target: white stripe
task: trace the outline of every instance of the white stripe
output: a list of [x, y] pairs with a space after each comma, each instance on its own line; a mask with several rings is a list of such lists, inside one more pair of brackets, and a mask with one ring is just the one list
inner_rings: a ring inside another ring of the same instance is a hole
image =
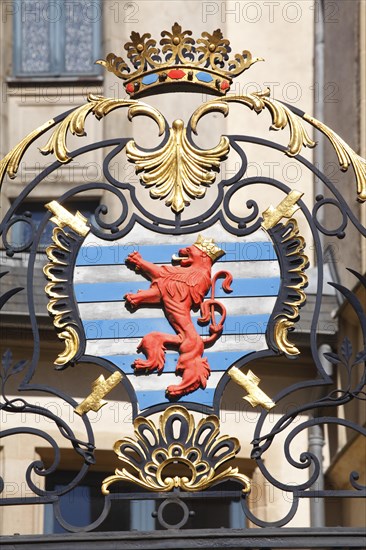
[[[146, 308], [142, 307], [132, 314], [125, 308], [125, 303], [121, 301], [110, 303], [105, 302], [95, 303], [81, 303], [78, 305], [81, 319], [85, 321], [96, 320], [109, 320], [128, 319], [135, 321], [145, 318], [152, 318], [156, 319], [163, 318], [164, 314], [161, 308]], [[224, 305], [227, 311], [227, 316], [234, 315], [271, 314], [277, 298], [275, 297], [249, 297], [245, 298], [218, 298], [218, 301]], [[192, 318], [198, 318], [201, 314], [192, 312]]]
[[[159, 375], [155, 372], [147, 375], [141, 375], [137, 376], [133, 375], [128, 375], [127, 377], [132, 384], [135, 391], [154, 391], [165, 390], [168, 385], [178, 385], [181, 381], [181, 377], [174, 374], [176, 373], [164, 373]], [[223, 375], [223, 372], [212, 372], [207, 382], [207, 388], [215, 388]]]
[[[74, 283], [97, 283], [120, 282], [133, 282], [145, 280], [141, 275], [137, 274], [124, 265], [104, 265], [100, 266], [80, 266], [75, 268], [74, 275]], [[229, 271], [232, 275], [234, 279], [251, 278], [259, 278], [280, 277], [280, 272], [279, 263], [275, 260], [269, 261], [230, 262], [215, 264], [212, 268], [212, 275], [221, 270]]]
[[110, 247], [116, 244], [123, 244], [126, 248], [129, 244], [134, 245], [161, 245], [163, 240], [163, 244], [184, 244], [193, 242], [199, 233], [208, 238], [212, 238], [217, 242], [245, 242], [271, 242], [266, 232], [262, 228], [248, 236], [239, 237], [227, 232], [218, 221], [215, 225], [206, 229], [201, 232], [200, 231], [192, 232], [192, 234], [180, 235], [165, 235], [159, 234], [147, 229], [136, 223], [130, 232], [122, 239], [114, 241], [109, 241], [102, 239], [96, 237], [90, 233], [83, 242], [83, 246], [91, 245], [106, 246]]
[[[243, 351], [251, 350], [256, 351], [263, 350], [268, 348], [264, 334], [249, 334], [247, 335], [225, 335], [206, 351], [210, 352]], [[117, 341], [111, 339], [91, 340], [87, 340], [86, 345], [86, 354], [99, 357], [113, 355], [136, 354], [137, 347], [142, 338], [132, 338], [130, 339], [121, 339]], [[143, 353], [139, 356], [143, 357]]]

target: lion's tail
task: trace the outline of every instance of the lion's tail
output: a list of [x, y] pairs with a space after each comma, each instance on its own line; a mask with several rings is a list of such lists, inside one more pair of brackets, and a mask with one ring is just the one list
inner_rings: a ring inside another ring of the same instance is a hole
[[[226, 293], [232, 292], [231, 285], [233, 278], [229, 272], [225, 271], [219, 271], [214, 276], [212, 280], [211, 291], [211, 298], [205, 301], [201, 305], [201, 317], [199, 318], [199, 322], [204, 323], [211, 321], [209, 328], [210, 336], [203, 339], [205, 347], [215, 342], [221, 335], [226, 317], [226, 309], [223, 304], [215, 299], [215, 286], [218, 278], [224, 278], [222, 285], [222, 287]], [[215, 311], [219, 312], [221, 316], [220, 321], [216, 324]]]

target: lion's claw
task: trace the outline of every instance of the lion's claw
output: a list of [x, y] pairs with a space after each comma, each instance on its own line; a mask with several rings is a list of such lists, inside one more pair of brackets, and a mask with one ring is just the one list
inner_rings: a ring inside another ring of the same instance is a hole
[[168, 386], [166, 390], [166, 394], [171, 398], [181, 397], [190, 393], [200, 388], [200, 382], [198, 381], [197, 383], [186, 386], [185, 384], [181, 384]]
[[143, 261], [142, 257], [139, 252], [135, 251], [135, 252], [130, 253], [127, 257], [125, 261], [126, 264], [130, 264], [137, 270], [139, 270], [141, 267], [141, 262]]
[[168, 386], [166, 392], [169, 398], [181, 397], [200, 388], [205, 389], [207, 385], [207, 381], [210, 375], [210, 368], [208, 364], [207, 358], [204, 357], [197, 359], [193, 362], [184, 363], [181, 356], [176, 369], [176, 374], [182, 374], [182, 380], [181, 384]]
[[129, 293], [124, 296], [124, 298], [126, 303], [126, 307], [127, 305], [129, 309], [134, 310], [138, 308], [138, 300], [136, 299], [136, 295], [131, 293]]
[[136, 371], [144, 371], [148, 373], [156, 369], [160, 372], [163, 369], [157, 365], [153, 361], [149, 360], [136, 359], [133, 363], [132, 366]]

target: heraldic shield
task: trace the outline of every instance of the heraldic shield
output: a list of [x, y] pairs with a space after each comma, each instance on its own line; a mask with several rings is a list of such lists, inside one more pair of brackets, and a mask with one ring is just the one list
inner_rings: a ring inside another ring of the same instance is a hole
[[127, 236], [112, 244], [89, 234], [83, 243], [76, 258], [74, 277], [74, 293], [86, 338], [85, 354], [102, 358], [116, 366], [125, 376], [135, 394], [138, 411], [161, 408], [173, 402], [177, 402], [212, 408], [219, 395], [224, 375], [230, 374], [230, 368], [240, 368], [251, 354], [268, 349], [269, 326], [281, 309], [278, 303], [274, 312], [280, 289], [281, 275], [280, 263], [275, 251], [275, 244], [267, 232], [261, 228], [249, 236], [240, 239], [226, 231], [219, 222], [204, 232], [210, 235], [209, 240], [197, 233], [175, 236], [164, 236], [164, 241], [158, 244], [155, 236], [148, 230], [136, 224]]
[[[366, 201], [366, 163], [335, 132], [311, 116], [271, 97], [270, 89], [241, 95], [229, 94], [233, 79], [261, 60], [246, 50], [229, 61], [230, 45], [219, 30], [203, 33], [197, 42], [175, 22], [170, 31], [162, 31], [161, 51], [150, 35], [134, 32], [125, 47], [132, 68], [113, 53], [97, 62], [123, 81], [127, 96], [121, 99], [90, 95], [86, 104], [47, 122], [18, 144], [0, 163], [0, 178], [15, 178], [21, 159], [31, 144], [46, 133], [48, 140], [40, 150], [43, 155], [55, 155], [55, 160], [24, 189], [11, 205], [1, 225], [5, 252], [11, 259], [27, 252], [27, 298], [34, 344], [33, 357], [12, 367], [11, 352], [5, 354], [2, 381], [27, 369], [19, 388], [22, 398], [7, 398], [3, 407], [9, 414], [26, 413], [41, 415], [55, 423], [61, 435], [84, 461], [81, 470], [63, 492], [71, 491], [95, 461], [96, 442], [89, 413], [99, 411], [118, 390], [128, 395], [130, 409], [129, 434], [121, 433], [117, 422], [113, 451], [123, 465], [99, 484], [106, 505], [99, 519], [83, 530], [98, 528], [108, 514], [112, 500], [124, 499], [132, 487], [149, 495], [172, 492], [177, 500], [227, 481], [234, 482], [244, 515], [257, 526], [268, 525], [251, 511], [246, 500], [252, 485], [250, 477], [227, 463], [236, 458], [243, 440], [220, 432], [220, 414], [224, 392], [231, 386], [248, 409], [259, 413], [244, 441], [249, 455], [268, 482], [292, 495], [290, 510], [271, 527], [285, 525], [295, 516], [299, 499], [306, 499], [320, 473], [319, 459], [304, 451], [296, 460], [289, 449], [296, 434], [318, 423], [314, 410], [346, 404], [363, 396], [364, 373], [357, 382], [354, 366], [364, 364], [365, 350], [357, 350], [353, 361], [349, 339], [344, 341], [340, 354], [319, 352], [317, 338], [323, 298], [327, 300], [326, 286], [349, 301], [366, 344], [365, 308], [349, 289], [332, 279], [324, 262], [323, 238], [344, 239], [348, 222], [364, 236], [366, 232], [335, 185], [301, 153], [316, 146], [308, 128], [322, 132], [334, 147], [343, 173], [351, 166], [355, 174], [358, 201]], [[99, 376], [81, 397], [33, 380], [39, 364], [40, 333], [34, 295], [37, 268], [41, 272], [53, 336], [62, 349], [54, 357], [55, 376], [73, 376], [80, 367], [92, 364]], [[209, 114], [227, 117], [233, 104], [248, 116], [269, 116], [275, 135], [289, 133], [287, 146], [255, 136], [218, 135], [218, 145], [205, 150], [195, 143], [199, 121]], [[101, 149], [103, 173], [97, 182], [72, 185], [60, 197], [45, 199], [40, 221], [36, 222], [24, 204], [44, 178]], [[115, 137], [70, 151], [67, 142], [70, 132], [77, 142], [85, 135], [86, 119], [112, 117], [115, 110], [156, 125], [161, 142], [151, 149], [142, 148], [133, 138], [119, 135], [119, 124], [114, 125]], [[161, 91], [168, 99], [182, 92], [212, 95], [195, 108], [188, 121], [176, 119], [169, 123], [157, 108], [140, 100]], [[249, 163], [269, 153], [299, 165], [304, 178], [295, 186], [274, 177], [248, 176]], [[271, 444], [284, 435], [282, 453], [295, 472], [307, 470], [308, 479], [293, 483], [275, 480], [264, 457]], [[84, 437], [46, 407], [26, 401], [24, 392], [35, 388], [67, 403], [85, 431]], [[59, 494], [37, 486], [31, 479], [33, 473], [45, 477], [57, 468], [58, 453], [50, 468], [41, 462], [33, 462], [27, 473], [28, 484], [44, 503], [52, 503], [59, 522], [67, 531], [78, 530], [63, 519], [58, 507]], [[279, 366], [294, 374], [305, 346], [310, 367], [295, 379], [264, 386], [266, 372]], [[333, 391], [324, 390], [334, 381], [324, 367], [324, 357], [332, 364], [344, 364], [348, 374], [346, 386]], [[326, 227], [320, 212], [325, 205], [340, 210], [339, 226]], [[76, 198], [86, 199], [98, 191], [101, 202], [89, 213], [74, 205]], [[316, 176], [328, 192], [315, 197], [305, 186]], [[29, 236], [21, 245], [14, 240], [17, 224], [27, 224]], [[20, 286], [3, 294], [2, 307], [23, 290]], [[119, 176], [114, 166], [132, 166], [133, 178]], [[342, 419], [337, 421], [360, 434], [364, 428]], [[349, 271], [363, 289], [366, 279], [355, 270]], [[352, 492], [364, 493], [364, 488], [352, 477]], [[189, 520], [187, 504], [182, 505], [184, 519], [179, 527]], [[42, 432], [41, 436], [56, 450], [58, 444]], [[302, 424], [292, 424], [305, 413], [310, 415]], [[309, 392], [321, 388], [321, 397]], [[297, 396], [288, 410], [288, 399]], [[319, 422], [332, 423], [330, 416]], [[307, 314], [300, 331], [303, 312]]]

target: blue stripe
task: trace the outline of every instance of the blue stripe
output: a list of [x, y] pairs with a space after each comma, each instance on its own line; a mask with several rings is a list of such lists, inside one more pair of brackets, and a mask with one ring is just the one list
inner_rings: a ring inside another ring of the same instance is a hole
[[[136, 293], [139, 289], [144, 290], [150, 288], [150, 282], [143, 280], [136, 282], [85, 283], [75, 284], [74, 289], [77, 302], [81, 303], [94, 302], [105, 302], [122, 301], [123, 297], [128, 293]], [[231, 286], [234, 292], [228, 294], [222, 289], [222, 285], [218, 281], [216, 292], [216, 297], [226, 297], [230, 298], [243, 297], [277, 296], [280, 286], [280, 278], [274, 277], [272, 278], [260, 278], [234, 279]], [[210, 295], [210, 291], [206, 294]]]
[[[165, 390], [156, 390], [152, 391], [136, 391], [136, 395], [138, 400], [140, 410], [146, 409], [149, 407], [162, 403], [168, 403], [171, 401], [166, 397]], [[212, 406], [215, 389], [213, 388], [206, 388], [205, 390], [199, 389], [192, 393], [183, 397], [178, 401], [181, 403], [187, 402], [192, 403], [199, 403], [208, 406]], [[177, 377], [177, 384], [179, 383], [179, 379]], [[170, 403], [174, 405], [174, 402]]]
[[[212, 371], [225, 371], [235, 362], [244, 356], [252, 352], [251, 350], [247, 351], [227, 352], [205, 352], [203, 357], [207, 357], [211, 370]], [[125, 355], [103, 356], [103, 358], [113, 363], [121, 370], [128, 375], [134, 374], [134, 369], [132, 368], [132, 364], [135, 359], [139, 357], [143, 358], [143, 355], [137, 353], [133, 355]], [[175, 372], [177, 362], [179, 357], [178, 353], [172, 354], [166, 354], [164, 370], [165, 373], [170, 373]]]
[[[92, 340], [103, 339], [112, 339], [123, 342], [124, 339], [143, 337], [146, 334], [154, 331], [175, 334], [174, 330], [165, 318], [142, 318], [134, 319], [129, 319], [101, 320], [83, 321], [83, 323], [86, 339]], [[261, 315], [233, 315], [226, 319], [224, 326], [223, 335], [237, 334], [243, 336], [250, 334], [265, 334], [270, 314], [263, 314]], [[197, 324], [197, 319], [192, 319], [198, 333], [203, 336], [208, 335], [208, 326], [203, 327]]]
[[[126, 257], [135, 250], [139, 251], [144, 260], [159, 264], [167, 263], [170, 264], [172, 259], [173, 254], [177, 254], [179, 249], [189, 246], [191, 244], [173, 245], [141, 245], [131, 244], [127, 242], [126, 244], [115, 244], [108, 246], [103, 246], [92, 244], [81, 247], [76, 260], [76, 266], [107, 265], [124, 265]], [[227, 253], [217, 261], [221, 262], [260, 261], [276, 260], [277, 258], [272, 243], [268, 241], [263, 242], [227, 242], [217, 244]]]

